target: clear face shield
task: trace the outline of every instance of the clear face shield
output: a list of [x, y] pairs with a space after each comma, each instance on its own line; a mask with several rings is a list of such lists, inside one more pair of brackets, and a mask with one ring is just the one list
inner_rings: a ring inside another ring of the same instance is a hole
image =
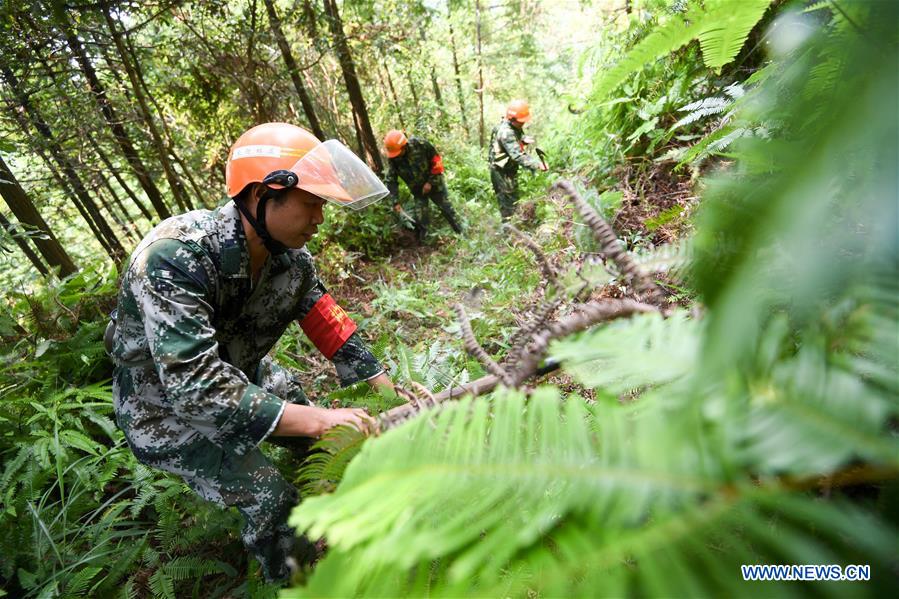
[[388, 190], [377, 176], [364, 162], [338, 140], [328, 140], [316, 146], [296, 162], [290, 170], [298, 176], [296, 187], [305, 190], [327, 201], [356, 210], [362, 209], [388, 195]]

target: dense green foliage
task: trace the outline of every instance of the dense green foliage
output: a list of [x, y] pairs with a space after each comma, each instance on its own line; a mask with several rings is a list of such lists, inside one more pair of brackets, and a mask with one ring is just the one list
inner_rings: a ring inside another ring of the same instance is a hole
[[[308, 500], [294, 511], [293, 523], [329, 538], [332, 548], [306, 588], [288, 596], [430, 595], [729, 595], [839, 593], [840, 583], [746, 584], [738, 578], [740, 563], [862, 563], [872, 565], [872, 582], [851, 592], [872, 597], [895, 591], [896, 485], [897, 356], [896, 133], [896, 61], [877, 61], [884, 48], [896, 57], [895, 6], [867, 4], [816, 22], [793, 12], [782, 19], [805, 19], [809, 40], [775, 40], [786, 46], [755, 80], [737, 118], [767, 131], [734, 147], [735, 166], [710, 180], [697, 230], [694, 279], [708, 312], [700, 323], [674, 315], [663, 321], [650, 314], [557, 343], [552, 352], [584, 387], [598, 391], [596, 405], [546, 386], [528, 398], [502, 391], [429, 414], [364, 446], [334, 494]], [[618, 394], [633, 387], [645, 390], [634, 403], [619, 404]], [[826, 502], [814, 491], [822, 482], [830, 495]], [[861, 495], [839, 493], [842, 485], [855, 486]], [[820, 73], [839, 71], [823, 86]]]
[[[523, 95], [532, 100], [537, 134], [555, 172], [522, 178], [522, 225], [562, 273], [556, 290], [567, 302], [631, 294], [571, 208], [545, 190], [555, 178], [575, 178], [588, 201], [610, 221], [642, 267], [656, 273], [673, 309], [598, 326], [554, 342], [549, 352], [564, 368], [532, 393], [510, 390], [445, 404], [373, 439], [347, 429], [334, 430], [302, 466], [277, 447], [266, 449], [306, 495], [291, 522], [328, 540], [329, 553], [281, 596], [895, 595], [899, 498], [897, 274], [897, 11], [893, 3], [837, 1], [804, 6], [762, 0], [630, 1], [631, 12], [605, 3], [479, 2], [416, 2], [374, 0], [340, 5], [376, 130], [398, 126], [429, 135], [444, 152], [451, 198], [470, 227], [463, 238], [439, 229], [427, 248], [414, 248], [386, 204], [358, 213], [332, 211], [312, 247], [324, 278], [357, 321], [397, 383], [437, 391], [484, 376], [484, 367], [464, 352], [452, 304], [464, 302], [476, 337], [496, 360], [507, 353], [517, 327], [542, 299], [541, 275], [532, 255], [501, 231], [478, 138], [476, 23], [481, 20], [488, 130], [506, 99]], [[117, 276], [41, 157], [48, 143], [16, 121], [15, 98], [6, 84], [0, 150], [83, 271], [64, 280], [43, 279], [21, 259], [8, 233], [0, 238], [4, 296], [0, 313], [0, 596], [274, 597], [240, 546], [238, 514], [200, 500], [181, 481], [137, 464], [112, 419], [111, 370], [100, 341], [112, 305]], [[154, 109], [193, 205], [214, 205], [228, 143], [247, 125], [274, 118], [305, 122], [260, 3], [115, 3], [114, 17], [128, 33]], [[99, 161], [94, 139], [127, 184], [139, 189], [64, 46], [50, 3], [28, 18], [20, 1], [2, 8], [2, 65], [12, 67], [94, 190], [104, 177], [124, 200], [124, 188]], [[275, 2], [326, 131], [358, 147], [320, 4]], [[332, 369], [293, 328], [275, 350], [278, 360], [303, 372], [314, 400], [384, 411], [402, 401], [357, 387], [337, 391]], [[130, 93], [93, 4], [70, 14], [131, 133], [143, 131]], [[870, 583], [743, 583], [738, 566], [750, 563], [871, 564]], [[146, 135], [134, 135], [169, 203], [174, 200]], [[450, 25], [465, 84], [456, 94]], [[144, 233], [151, 224], [129, 203], [123, 213]], [[432, 72], [443, 94], [432, 92]]]

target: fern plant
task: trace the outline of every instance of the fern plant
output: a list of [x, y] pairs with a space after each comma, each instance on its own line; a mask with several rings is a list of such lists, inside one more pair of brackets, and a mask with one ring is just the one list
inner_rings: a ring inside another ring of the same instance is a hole
[[751, 30], [760, 21], [772, 0], [748, 0], [737, 2], [726, 0], [708, 0], [704, 2], [689, 2], [685, 11], [672, 14], [634, 47], [613, 67], [604, 72], [595, 82], [592, 99], [597, 102], [603, 100], [632, 74], [648, 63], [663, 58], [694, 40], [699, 40], [706, 66], [719, 70], [738, 54]]
[[[31, 316], [17, 322], [16, 336], [3, 336], [0, 375], [0, 543], [0, 585], [15, 597], [107, 597], [121, 590], [124, 596], [199, 596], [200, 586], [205, 596], [219, 588], [223, 593], [239, 585], [237, 568], [219, 558], [220, 546], [236, 543], [237, 515], [204, 503], [177, 480], [138, 464], [112, 419], [112, 397], [109, 379], [110, 365], [100, 343], [112, 290], [111, 273], [85, 273], [53, 283], [29, 297], [13, 297], [17, 313]], [[148, 575], [138, 580], [138, 567]], [[242, 560], [243, 551], [231, 553]]]
[[[306, 586], [284, 596], [571, 596], [682, 596], [835, 595], [847, 592], [846, 582], [752, 583], [741, 580], [740, 564], [870, 564], [875, 576], [849, 592], [863, 596], [893, 595], [899, 585], [894, 573], [899, 442], [894, 431], [899, 412], [899, 328], [896, 165], [898, 118], [893, 102], [899, 83], [893, 61], [878, 60], [884, 50], [896, 57], [896, 3], [852, 3], [848, 9], [854, 33], [837, 22], [778, 60], [755, 91], [754, 105], [737, 116], [755, 124], [768, 120], [771, 137], [745, 139], [734, 145], [735, 168], [707, 181], [696, 237], [692, 279], [707, 310], [701, 322], [679, 312], [667, 320], [644, 316], [553, 345], [567, 372], [598, 391], [596, 405], [551, 387], [538, 388], [529, 398], [508, 390], [436, 409], [363, 445], [333, 493], [309, 499], [296, 509], [290, 522], [315, 535], [326, 535], [331, 549]], [[810, 110], [825, 98], [809, 90], [804, 75], [838, 52], [842, 57], [841, 88], [825, 89], [829, 113]], [[620, 402], [619, 392], [636, 388], [643, 392], [635, 401]], [[732, 46], [707, 44], [711, 54]]]

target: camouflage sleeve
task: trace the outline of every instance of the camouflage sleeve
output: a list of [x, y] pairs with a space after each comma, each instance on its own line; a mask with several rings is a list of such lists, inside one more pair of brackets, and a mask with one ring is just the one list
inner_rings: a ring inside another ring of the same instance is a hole
[[[384, 369], [358, 333], [354, 332], [330, 358], [335, 367], [342, 386], [346, 387], [361, 381], [370, 379], [385, 371]], [[302, 300], [298, 320], [302, 320], [327, 291], [321, 281], [317, 282]]]
[[207, 259], [200, 250], [180, 241], [165, 239], [152, 243], [134, 264], [129, 283], [143, 321], [151, 355], [173, 411], [216, 445], [243, 455], [258, 445], [275, 427], [285, 405], [281, 399], [250, 383], [242, 371], [220, 359], [207, 296], [214, 287], [210, 272], [204, 264]]
[[390, 194], [390, 196], [393, 202], [399, 201], [398, 186], [398, 180], [396, 171], [388, 160], [387, 167], [384, 178], [384, 182]]
[[540, 162], [522, 150], [518, 140], [512, 130], [508, 127], [501, 127], [497, 133], [498, 139], [503, 148], [511, 159], [518, 164], [532, 170], [537, 170], [540, 166]]

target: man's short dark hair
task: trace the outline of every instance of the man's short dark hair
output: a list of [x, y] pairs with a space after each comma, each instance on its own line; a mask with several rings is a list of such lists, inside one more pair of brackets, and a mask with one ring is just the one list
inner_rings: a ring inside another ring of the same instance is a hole
[[[249, 183], [233, 198], [236, 200], [241, 202], [245, 205], [248, 205], [249, 200], [252, 198], [254, 186], [263, 184], [259, 183]], [[275, 204], [279, 204], [283, 203], [286, 197], [286, 189], [279, 190], [267, 188], [265, 193], [268, 193], [270, 198]]]

